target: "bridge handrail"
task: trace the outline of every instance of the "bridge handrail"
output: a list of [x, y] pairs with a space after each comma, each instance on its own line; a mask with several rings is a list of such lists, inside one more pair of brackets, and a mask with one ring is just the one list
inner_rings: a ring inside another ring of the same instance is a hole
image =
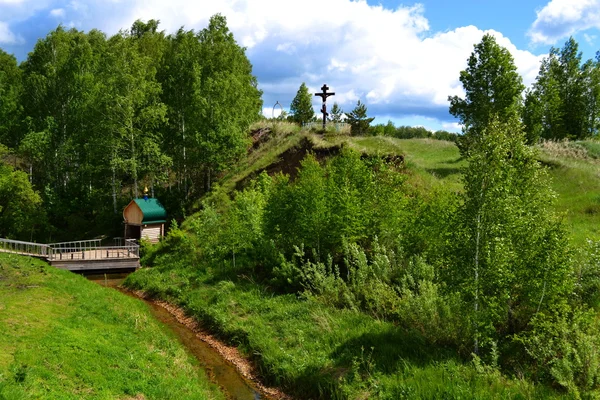
[[28, 242], [10, 239], [0, 238], [0, 250], [6, 250], [17, 253], [35, 255], [47, 257], [50, 249], [48, 245], [39, 243]]
[[[139, 245], [132, 239], [127, 239], [125, 245], [119, 246], [101, 246], [99, 238], [92, 240], [56, 243], [50, 244], [49, 259], [53, 261], [57, 260], [80, 259], [87, 259], [132, 258], [139, 258]], [[102, 254], [106, 254], [106, 257], [102, 257]]]
[[[6, 251], [23, 255], [38, 256], [47, 258], [51, 261], [59, 260], [80, 259], [86, 259], [88, 260], [97, 259], [139, 258], [139, 246], [134, 239], [125, 239], [125, 245], [119, 246], [102, 246], [99, 239], [80, 241], [45, 244], [36, 243], [0, 238], [0, 251]], [[105, 253], [106, 257], [102, 257]]]
[[47, 245], [53, 248], [76, 248], [89, 247], [90, 245], [99, 247], [101, 243], [101, 239], [92, 239], [90, 240], [85, 240], [65, 242], [49, 243], [51, 244]]

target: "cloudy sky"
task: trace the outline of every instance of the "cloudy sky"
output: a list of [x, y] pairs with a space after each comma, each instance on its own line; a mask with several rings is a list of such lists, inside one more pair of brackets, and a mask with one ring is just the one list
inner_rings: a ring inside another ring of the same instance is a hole
[[[337, 94], [332, 99], [350, 111], [359, 99], [367, 104], [370, 115], [384, 124], [389, 118], [397, 125], [421, 125], [431, 129], [459, 130], [456, 120], [448, 113], [447, 96], [463, 93], [458, 73], [466, 67], [466, 60], [484, 33], [491, 33], [512, 53], [519, 71], [528, 86], [535, 79], [541, 60], [552, 46], [561, 47], [569, 36], [575, 36], [585, 59], [593, 58], [600, 45], [600, 0], [422, 0], [418, 2], [391, 0], [278, 0], [0, 0], [0, 47], [23, 61], [38, 39], [60, 24], [86, 31], [96, 27], [110, 35], [127, 28], [137, 19], [159, 19], [161, 28], [170, 34], [180, 27], [197, 30], [204, 28], [210, 16], [219, 13], [225, 15], [238, 43], [245, 46], [262, 90], [266, 116], [271, 116], [273, 106], [277, 100], [287, 109], [302, 81], [315, 93], [325, 82]], [[315, 110], [319, 109], [319, 98], [315, 98]]]

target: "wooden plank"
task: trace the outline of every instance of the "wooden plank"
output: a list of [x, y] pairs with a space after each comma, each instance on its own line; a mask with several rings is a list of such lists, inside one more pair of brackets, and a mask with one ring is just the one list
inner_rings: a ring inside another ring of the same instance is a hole
[[51, 261], [50, 264], [55, 267], [61, 269], [73, 271], [98, 270], [125, 269], [136, 269], [140, 267], [139, 263], [139, 259], [116, 259], [112, 260], [89, 260], [85, 261], [81, 260], [67, 261]]
[[106, 248], [101, 248], [83, 251], [75, 251], [59, 253], [55, 253], [52, 258], [52, 261], [86, 260], [124, 259], [138, 259], [137, 255], [125, 248], [116, 248], [104, 247]]
[[158, 225], [147, 225], [149, 226], [143, 228], [141, 235], [141, 237], [146, 239], [150, 241], [152, 243], [157, 243], [161, 234], [161, 224], [156, 224]]

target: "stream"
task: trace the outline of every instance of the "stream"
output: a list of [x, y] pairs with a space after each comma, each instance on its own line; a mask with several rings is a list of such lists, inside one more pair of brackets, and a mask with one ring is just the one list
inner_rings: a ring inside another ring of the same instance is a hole
[[84, 275], [88, 279], [106, 287], [112, 288], [139, 300], [147, 303], [154, 318], [168, 327], [185, 347], [190, 354], [194, 356], [206, 371], [208, 376], [220, 387], [228, 399], [237, 400], [245, 400], [268, 399], [269, 397], [262, 395], [254, 388], [252, 384], [239, 374], [236, 368], [222, 357], [218, 352], [205, 342], [196, 336], [196, 333], [176, 320], [174, 316], [161, 306], [140, 298], [120, 286], [129, 273], [117, 274]]

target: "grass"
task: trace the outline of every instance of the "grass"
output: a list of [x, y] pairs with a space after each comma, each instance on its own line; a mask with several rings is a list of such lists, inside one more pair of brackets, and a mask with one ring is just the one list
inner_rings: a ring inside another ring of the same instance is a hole
[[540, 158], [542, 162], [549, 166], [549, 174], [552, 179], [552, 186], [558, 195], [556, 202], [556, 210], [565, 215], [565, 220], [571, 231], [573, 240], [577, 244], [583, 244], [587, 238], [598, 240], [600, 236], [600, 178], [600, 161], [597, 157], [600, 153], [600, 143], [593, 141], [583, 142], [545, 142], [540, 145]]
[[551, 390], [522, 380], [505, 377], [496, 371], [460, 359], [453, 350], [428, 343], [420, 334], [368, 316], [356, 311], [332, 309], [314, 301], [298, 299], [295, 295], [275, 295], [266, 288], [247, 280], [231, 281], [215, 281], [215, 277], [181, 264], [181, 258], [175, 268], [167, 262], [150, 269], [142, 269], [129, 276], [125, 284], [133, 288], [145, 290], [155, 296], [180, 305], [212, 331], [239, 347], [256, 362], [262, 374], [271, 384], [280, 385], [300, 398], [353, 399], [449, 398], [478, 399], [519, 398], [525, 399], [559, 397]]
[[414, 174], [408, 182], [426, 189], [435, 186], [443, 186], [450, 190], [457, 191], [463, 189], [460, 181], [461, 169], [466, 164], [460, 157], [457, 147], [452, 142], [429, 139], [397, 139], [389, 137], [357, 137], [352, 139], [352, 146], [362, 152], [369, 153], [392, 154], [400, 154], [404, 156], [406, 165]]
[[113, 290], [108, 290], [77, 275], [50, 267], [44, 262], [14, 255], [0, 254], [0, 399], [178, 399], [183, 398], [218, 399], [223, 397], [216, 387], [210, 383], [202, 370], [169, 332], [154, 320], [145, 304]]
[[270, 129], [269, 140], [252, 151], [235, 166], [224, 175], [219, 181], [219, 185], [228, 192], [232, 191], [237, 183], [253, 173], [260, 170], [277, 161], [281, 154], [290, 148], [297, 146], [306, 136], [306, 133], [300, 132], [301, 128], [295, 124], [281, 121], [261, 121], [252, 126], [251, 130], [266, 128]]

